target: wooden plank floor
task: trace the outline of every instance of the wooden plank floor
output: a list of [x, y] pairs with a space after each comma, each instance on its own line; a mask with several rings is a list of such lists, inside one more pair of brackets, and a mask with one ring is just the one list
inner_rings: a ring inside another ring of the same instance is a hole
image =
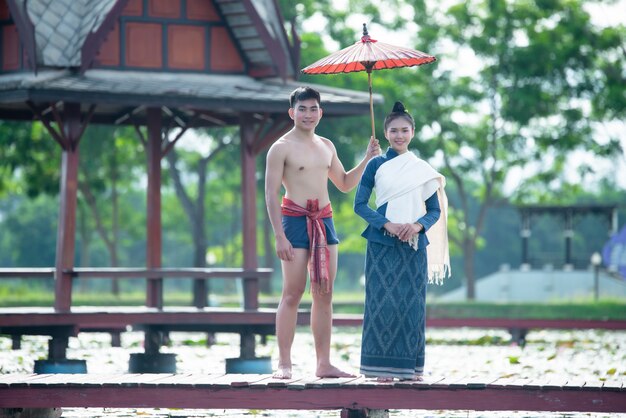
[[364, 377], [335, 379], [303, 378], [287, 380], [277, 380], [268, 375], [250, 375], [138, 374], [98, 375], [94, 374], [0, 374], [0, 408], [46, 408], [55, 407], [229, 409], [289, 409], [312, 410], [337, 409], [401, 409], [501, 411], [518, 410], [565, 412], [569, 411], [590, 412], [626, 412], [626, 387], [624, 378], [601, 384], [586, 385], [583, 381], [568, 382], [566, 378], [548, 382], [465, 376], [430, 377], [423, 382], [378, 383]]

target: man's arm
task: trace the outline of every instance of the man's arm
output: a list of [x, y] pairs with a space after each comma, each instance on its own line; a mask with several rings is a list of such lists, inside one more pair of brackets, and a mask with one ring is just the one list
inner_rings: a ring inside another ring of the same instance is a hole
[[336, 149], [330, 140], [328, 143], [332, 148], [333, 155], [331, 165], [329, 172], [329, 178], [339, 190], [345, 193], [350, 191], [358, 184], [362, 174], [369, 160], [380, 153], [380, 148], [378, 142], [378, 140], [372, 137], [369, 141], [365, 157], [360, 162], [358, 165], [348, 172], [346, 172], [343, 165], [337, 155]]
[[286, 238], [282, 224], [282, 220], [281, 209], [279, 201], [279, 196], [284, 170], [285, 156], [284, 151], [280, 145], [274, 144], [268, 152], [266, 162], [265, 185], [265, 200], [270, 222], [275, 236], [277, 257], [282, 260], [292, 260], [294, 256], [293, 249], [290, 242]]

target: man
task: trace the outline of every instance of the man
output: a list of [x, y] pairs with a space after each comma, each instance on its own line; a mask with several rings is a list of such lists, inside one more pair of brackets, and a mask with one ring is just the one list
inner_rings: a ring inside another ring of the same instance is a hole
[[[316, 377], [351, 377], [330, 363], [330, 338], [332, 322], [332, 288], [337, 269], [337, 246], [338, 242], [334, 228], [327, 184], [329, 178], [341, 192], [347, 192], [356, 187], [367, 162], [380, 152], [378, 141], [373, 138], [369, 142], [365, 158], [353, 169], [346, 172], [331, 141], [314, 134], [322, 115], [319, 92], [309, 87], [300, 87], [291, 94], [289, 113], [295, 127], [273, 144], [267, 154], [265, 194], [266, 204], [275, 237], [277, 255], [281, 261], [283, 280], [283, 290], [276, 318], [276, 330], [279, 352], [278, 370], [273, 374], [275, 378], [290, 379], [292, 375], [291, 348], [295, 333], [298, 306], [306, 287], [307, 263], [310, 271], [312, 300], [311, 327], [314, 337], [317, 362]], [[282, 204], [278, 201], [281, 185], [286, 189]]]

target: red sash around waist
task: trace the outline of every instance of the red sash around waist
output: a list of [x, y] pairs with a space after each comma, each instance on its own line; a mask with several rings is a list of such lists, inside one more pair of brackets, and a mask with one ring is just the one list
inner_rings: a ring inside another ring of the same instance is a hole
[[332, 209], [330, 203], [320, 210], [318, 199], [307, 200], [307, 207], [304, 208], [287, 198], [283, 197], [281, 209], [282, 214], [286, 216], [306, 216], [307, 224], [307, 234], [309, 238], [310, 246], [310, 253], [308, 266], [311, 283], [311, 288], [313, 293], [327, 293], [330, 291], [329, 268], [329, 260], [330, 254], [327, 245], [326, 227], [322, 219], [332, 217]]

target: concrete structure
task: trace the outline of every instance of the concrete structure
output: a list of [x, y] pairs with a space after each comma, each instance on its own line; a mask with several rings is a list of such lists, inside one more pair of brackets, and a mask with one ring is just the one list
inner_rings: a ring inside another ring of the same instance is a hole
[[[547, 267], [542, 270], [513, 270], [505, 266], [500, 271], [479, 279], [476, 283], [476, 301], [489, 302], [533, 302], [570, 301], [593, 298], [595, 286], [595, 271], [591, 267], [587, 270], [557, 270]], [[613, 298], [626, 299], [626, 281], [600, 271], [598, 275], [599, 298]], [[466, 288], [462, 286], [437, 298], [439, 302], [466, 301]]]

